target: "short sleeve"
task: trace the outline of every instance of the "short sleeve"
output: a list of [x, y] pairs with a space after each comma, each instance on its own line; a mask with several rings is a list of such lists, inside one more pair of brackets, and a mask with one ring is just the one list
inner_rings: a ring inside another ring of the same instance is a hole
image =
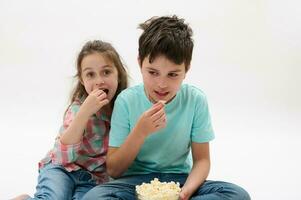
[[58, 137], [56, 139], [54, 147], [51, 154], [51, 158], [53, 163], [60, 164], [64, 166], [75, 161], [78, 157], [78, 152], [80, 148], [81, 144], [81, 142], [76, 144], [65, 145], [60, 142], [60, 135], [69, 127], [80, 107], [80, 105], [76, 103], [73, 103], [68, 109], [65, 114], [63, 124], [60, 129]]
[[69, 108], [67, 110], [64, 116], [63, 124], [60, 129], [59, 132], [60, 134], [64, 132], [70, 125], [72, 121], [73, 121], [75, 117], [77, 112], [78, 112], [80, 108], [80, 104], [78, 103], [74, 103], [72, 104], [71, 104]]
[[211, 118], [210, 115], [207, 100], [204, 94], [198, 95], [197, 98], [193, 120], [192, 128], [191, 132], [192, 142], [202, 143], [207, 142], [208, 142], [214, 139], [214, 134], [211, 122]]
[[116, 100], [114, 106], [113, 112], [111, 120], [111, 128], [109, 136], [109, 146], [112, 147], [120, 147], [122, 143], [123, 144], [127, 137], [130, 131], [130, 126], [129, 115], [128, 106], [124, 98], [120, 95], [119, 95]]

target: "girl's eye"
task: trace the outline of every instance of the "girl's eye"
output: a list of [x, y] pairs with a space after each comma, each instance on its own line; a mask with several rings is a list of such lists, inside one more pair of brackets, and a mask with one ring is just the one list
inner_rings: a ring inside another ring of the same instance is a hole
[[104, 70], [103, 72], [104, 76], [105, 74], [106, 76], [111, 74], [112, 73], [111, 70]]
[[87, 74], [86, 72], [86, 77], [91, 78], [95, 75], [94, 74], [93, 72], [88, 72]]

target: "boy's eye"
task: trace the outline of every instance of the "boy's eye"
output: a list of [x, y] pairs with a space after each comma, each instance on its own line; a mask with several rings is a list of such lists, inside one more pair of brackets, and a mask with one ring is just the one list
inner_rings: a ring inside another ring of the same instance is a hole
[[158, 75], [158, 73], [154, 71], [149, 71], [149, 75], [150, 74], [154, 76]]
[[179, 75], [176, 73], [169, 73], [168, 75], [173, 78], [173, 77], [177, 77]]

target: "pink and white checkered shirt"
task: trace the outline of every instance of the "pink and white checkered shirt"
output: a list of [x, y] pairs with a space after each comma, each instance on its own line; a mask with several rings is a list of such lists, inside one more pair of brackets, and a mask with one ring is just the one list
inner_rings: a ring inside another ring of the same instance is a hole
[[64, 118], [63, 125], [60, 130], [58, 136], [55, 141], [54, 147], [47, 153], [46, 157], [39, 162], [39, 168], [43, 168], [45, 164], [50, 163], [62, 165], [66, 170], [70, 172], [82, 169], [86, 170], [90, 172], [97, 183], [103, 183], [108, 181], [108, 176], [106, 172], [106, 167], [105, 163], [108, 146], [108, 138], [110, 126], [109, 118], [99, 111], [95, 114], [89, 118], [83, 137], [82, 141], [80, 143], [71, 145], [65, 145], [60, 142], [60, 136], [68, 127], [71, 123], [79, 109], [82, 103], [82, 100], [75, 100], [68, 109]]

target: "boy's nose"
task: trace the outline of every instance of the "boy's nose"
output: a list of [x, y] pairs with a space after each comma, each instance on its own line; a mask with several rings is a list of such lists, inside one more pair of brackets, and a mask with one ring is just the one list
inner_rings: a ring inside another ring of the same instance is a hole
[[159, 80], [158, 83], [159, 88], [166, 88], [167, 86], [166, 82], [163, 80]]

